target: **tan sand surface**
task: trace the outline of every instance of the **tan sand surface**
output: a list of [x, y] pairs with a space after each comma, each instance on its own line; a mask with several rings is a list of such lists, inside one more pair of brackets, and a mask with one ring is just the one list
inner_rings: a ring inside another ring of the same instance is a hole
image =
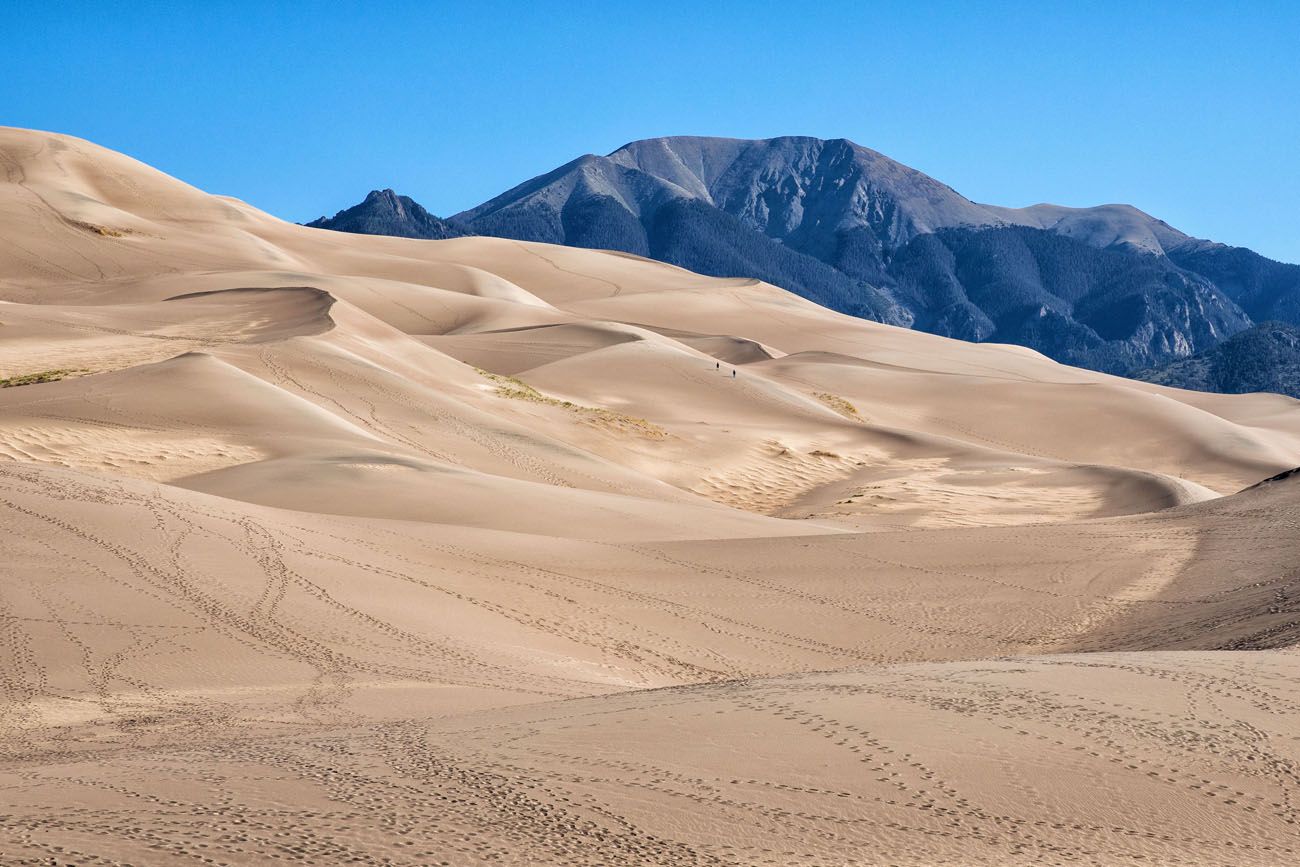
[[1270, 395], [1197, 395], [1065, 367], [1020, 347], [968, 344], [843, 317], [758, 281], [709, 278], [632, 256], [478, 237], [436, 242], [339, 234], [291, 225], [76, 138], [0, 127], [0, 381], [0, 629], [0, 864], [1285, 864], [1299, 859], [1300, 475], [1254, 484], [1300, 465], [1300, 402]]

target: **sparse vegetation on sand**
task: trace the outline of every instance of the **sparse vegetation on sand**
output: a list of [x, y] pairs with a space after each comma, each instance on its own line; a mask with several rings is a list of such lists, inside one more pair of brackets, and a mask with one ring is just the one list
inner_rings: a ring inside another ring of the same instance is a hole
[[856, 407], [849, 401], [835, 394], [824, 392], [818, 392], [814, 395], [823, 403], [837, 413], [852, 420], [863, 421]]
[[631, 432], [650, 439], [665, 439], [670, 435], [663, 428], [643, 418], [634, 417], [601, 407], [589, 407], [546, 395], [527, 383], [515, 377], [498, 374], [476, 367], [478, 373], [495, 384], [498, 396], [558, 407], [578, 414], [588, 423], [594, 426], [617, 431]]
[[72, 369], [52, 369], [0, 379], [0, 388], [5, 388], [52, 382], [74, 375], [83, 371]]
[[113, 228], [108, 226], [81, 221], [72, 220], [70, 223], [77, 228], [105, 237], [119, 238], [131, 234], [131, 230]]

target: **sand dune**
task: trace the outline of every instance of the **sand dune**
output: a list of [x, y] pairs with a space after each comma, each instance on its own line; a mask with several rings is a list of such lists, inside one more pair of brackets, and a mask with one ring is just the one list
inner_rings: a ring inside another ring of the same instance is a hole
[[1192, 394], [1065, 367], [1020, 347], [967, 344], [842, 317], [756, 280], [708, 278], [634, 256], [475, 237], [436, 242], [338, 234], [288, 224], [75, 138], [0, 128], [0, 381], [0, 470], [6, 546], [0, 572], [0, 863], [730, 864], [1287, 863], [1296, 859], [1294, 650], [1300, 639], [1300, 476], [1278, 476], [1300, 465], [1300, 403], [1276, 396]]

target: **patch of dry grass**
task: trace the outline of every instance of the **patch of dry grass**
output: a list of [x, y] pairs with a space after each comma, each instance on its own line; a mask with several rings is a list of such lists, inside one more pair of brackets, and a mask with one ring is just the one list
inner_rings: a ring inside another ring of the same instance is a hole
[[77, 228], [105, 237], [119, 238], [131, 234], [131, 230], [113, 228], [108, 226], [81, 221], [71, 220], [70, 223]]
[[835, 394], [823, 392], [818, 392], [814, 394], [820, 401], [839, 414], [847, 418], [858, 421], [864, 421], [856, 407], [849, 401]]
[[7, 378], [0, 379], [0, 388], [5, 388], [53, 382], [85, 371], [74, 369], [53, 369], [14, 376]]
[[561, 408], [579, 415], [584, 422], [600, 428], [621, 432], [629, 432], [651, 439], [665, 439], [670, 435], [663, 428], [645, 419], [630, 416], [600, 407], [589, 407], [546, 395], [527, 383], [515, 377], [497, 374], [475, 367], [477, 372], [495, 384], [497, 396]]

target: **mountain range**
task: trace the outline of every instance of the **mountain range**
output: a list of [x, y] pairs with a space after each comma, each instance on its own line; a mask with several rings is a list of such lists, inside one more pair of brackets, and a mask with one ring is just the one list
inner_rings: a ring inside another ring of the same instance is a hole
[[390, 190], [372, 193], [356, 207], [308, 225], [327, 229], [428, 238], [473, 234], [628, 252], [681, 266], [706, 275], [756, 278], [775, 284], [840, 312], [965, 340], [1022, 344], [1063, 362], [1122, 375], [1198, 355], [1262, 321], [1300, 324], [1300, 267], [1272, 261], [1249, 250], [1194, 238], [1132, 206], [1117, 204], [1078, 209], [1046, 204], [1013, 209], [977, 203], [925, 174], [848, 140], [789, 137], [759, 140], [669, 136], [630, 143], [605, 156], [585, 155], [444, 221]]

